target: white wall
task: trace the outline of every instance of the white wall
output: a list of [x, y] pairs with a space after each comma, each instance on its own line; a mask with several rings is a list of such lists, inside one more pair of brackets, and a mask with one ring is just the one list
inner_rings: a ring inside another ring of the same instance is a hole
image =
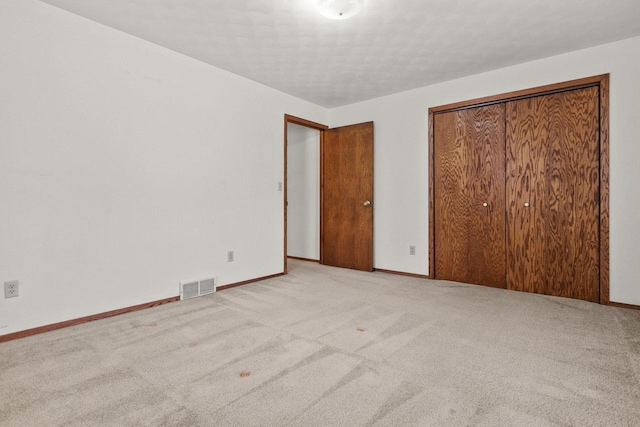
[[[0, 10], [0, 282], [20, 279], [20, 297], [0, 300], [0, 335], [177, 295], [178, 281], [217, 274], [221, 285], [282, 272], [283, 194], [276, 189], [283, 177], [283, 117], [285, 113], [334, 126], [375, 121], [375, 267], [427, 275], [428, 210], [427, 117], [428, 107], [604, 73], [611, 73], [611, 301], [640, 305], [640, 267], [635, 246], [640, 239], [640, 194], [635, 187], [640, 180], [640, 142], [635, 130], [640, 96], [640, 37], [469, 77], [332, 110], [321, 108], [181, 55], [33, 0], [2, 0]], [[226, 251], [235, 250], [235, 263], [226, 263]], [[409, 256], [409, 245], [416, 245], [417, 255]]]
[[289, 123], [287, 134], [288, 143], [287, 176], [287, 197], [288, 201], [287, 222], [287, 247], [288, 255], [310, 259], [319, 260], [319, 228], [320, 214], [319, 197], [320, 131]]
[[[0, 227], [0, 282], [20, 279], [20, 297], [0, 300], [0, 335], [178, 295], [178, 281], [217, 275], [221, 285], [283, 272], [283, 193], [277, 190], [284, 177], [284, 113], [327, 123], [327, 110], [34, 0], [3, 0], [0, 4], [0, 201], [2, 208]], [[226, 251], [235, 250], [235, 263], [226, 263]]]
[[[434, 106], [601, 74], [610, 73], [610, 206], [611, 216], [610, 233], [611, 301], [640, 305], [640, 263], [638, 257], [640, 194], [636, 187], [640, 181], [640, 136], [637, 130], [637, 122], [640, 115], [640, 62], [640, 37], [618, 42], [447, 82], [331, 110], [331, 127], [371, 120], [375, 121], [375, 267], [427, 275], [428, 243], [428, 109]], [[407, 255], [409, 244], [416, 244], [416, 256]]]

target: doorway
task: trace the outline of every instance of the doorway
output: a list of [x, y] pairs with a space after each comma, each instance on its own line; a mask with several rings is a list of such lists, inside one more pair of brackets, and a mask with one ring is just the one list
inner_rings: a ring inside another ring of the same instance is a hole
[[[285, 114], [284, 130], [284, 274], [287, 274], [287, 257], [316, 261], [326, 265], [369, 271], [373, 271], [373, 122], [364, 123], [330, 129], [324, 125]], [[314, 179], [316, 165], [319, 172], [318, 181]], [[314, 148], [314, 142], [318, 142], [319, 151]]]
[[300, 260], [320, 262], [320, 130], [303, 126], [293, 123], [287, 123], [287, 134], [288, 139], [287, 150], [287, 257]]
[[[289, 171], [289, 132], [293, 131], [292, 139], [296, 140], [295, 145], [305, 143], [296, 141], [305, 138], [305, 134], [310, 138], [312, 130], [318, 132], [318, 161], [318, 209], [317, 213], [318, 241], [318, 262], [322, 261], [322, 246], [321, 242], [322, 232], [322, 221], [321, 217], [322, 207], [322, 190], [320, 186], [322, 170], [322, 148], [324, 136], [324, 130], [328, 129], [328, 126], [308, 120], [285, 114], [284, 127], [284, 248], [283, 271], [286, 275], [288, 271], [288, 265], [290, 233], [296, 233], [299, 228], [314, 221], [315, 213], [309, 211], [309, 206], [314, 204], [308, 200], [313, 196], [301, 194], [301, 199], [306, 200], [305, 208], [300, 209], [293, 221], [294, 225], [289, 229], [289, 188], [290, 184]], [[313, 247], [313, 232], [303, 231], [304, 237], [298, 236], [292, 236], [293, 252], [299, 253], [300, 246], [305, 247], [307, 251], [314, 251], [308, 247]], [[294, 155], [313, 157], [309, 147], [299, 146], [299, 152]], [[294, 194], [302, 192], [312, 184], [309, 182], [293, 184], [301, 188], [294, 188]], [[300, 166], [295, 164], [294, 169]], [[296, 157], [291, 161], [296, 162]], [[315, 193], [315, 189], [310, 190]], [[304, 178], [305, 181], [310, 178]]]

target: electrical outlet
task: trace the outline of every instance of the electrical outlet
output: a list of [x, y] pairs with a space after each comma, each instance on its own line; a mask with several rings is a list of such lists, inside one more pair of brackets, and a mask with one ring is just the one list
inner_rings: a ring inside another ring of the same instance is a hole
[[233, 262], [234, 260], [234, 252], [232, 251], [228, 251], [227, 256], [228, 263], [229, 262]]
[[4, 282], [4, 288], [5, 298], [19, 297], [19, 282], [18, 280], [14, 280], [12, 281]]
[[414, 245], [410, 245], [409, 250], [409, 254], [411, 255], [415, 255], [415, 247]]

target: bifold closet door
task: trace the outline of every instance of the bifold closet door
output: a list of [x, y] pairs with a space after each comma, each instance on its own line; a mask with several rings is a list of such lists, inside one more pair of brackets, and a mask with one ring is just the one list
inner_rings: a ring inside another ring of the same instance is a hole
[[507, 102], [506, 141], [507, 150], [506, 173], [507, 224], [507, 283], [509, 289], [594, 301], [599, 301], [599, 90], [597, 86]]
[[437, 114], [434, 117], [434, 161], [435, 277], [441, 279], [499, 287], [506, 287], [505, 268], [505, 104], [497, 104]]

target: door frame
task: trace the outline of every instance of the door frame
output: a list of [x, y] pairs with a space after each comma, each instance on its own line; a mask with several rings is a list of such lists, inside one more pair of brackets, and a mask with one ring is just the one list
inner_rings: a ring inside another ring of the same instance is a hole
[[434, 138], [434, 118], [436, 114], [528, 98], [577, 89], [595, 86], [599, 87], [600, 115], [600, 181], [599, 256], [599, 270], [600, 304], [609, 305], [610, 301], [609, 292], [609, 158], [609, 74], [595, 76], [496, 95], [429, 108], [428, 117], [428, 126], [429, 140], [428, 144], [429, 182], [429, 277], [437, 280], [435, 268], [435, 199]]
[[329, 127], [325, 125], [287, 114], [284, 114], [284, 181], [283, 186], [284, 198], [284, 246], [283, 273], [287, 275], [288, 271], [287, 240], [288, 240], [287, 227], [288, 201], [287, 182], [288, 184], [288, 124], [293, 124], [308, 128], [314, 129], [319, 131], [320, 161], [320, 187], [319, 191], [320, 201], [319, 209], [320, 221], [319, 227], [320, 239], [320, 246], [319, 250], [320, 258], [320, 263], [322, 263], [323, 257], [323, 238], [322, 219], [323, 197], [323, 181], [324, 169], [323, 165], [324, 159], [323, 153], [324, 147], [324, 133]]

